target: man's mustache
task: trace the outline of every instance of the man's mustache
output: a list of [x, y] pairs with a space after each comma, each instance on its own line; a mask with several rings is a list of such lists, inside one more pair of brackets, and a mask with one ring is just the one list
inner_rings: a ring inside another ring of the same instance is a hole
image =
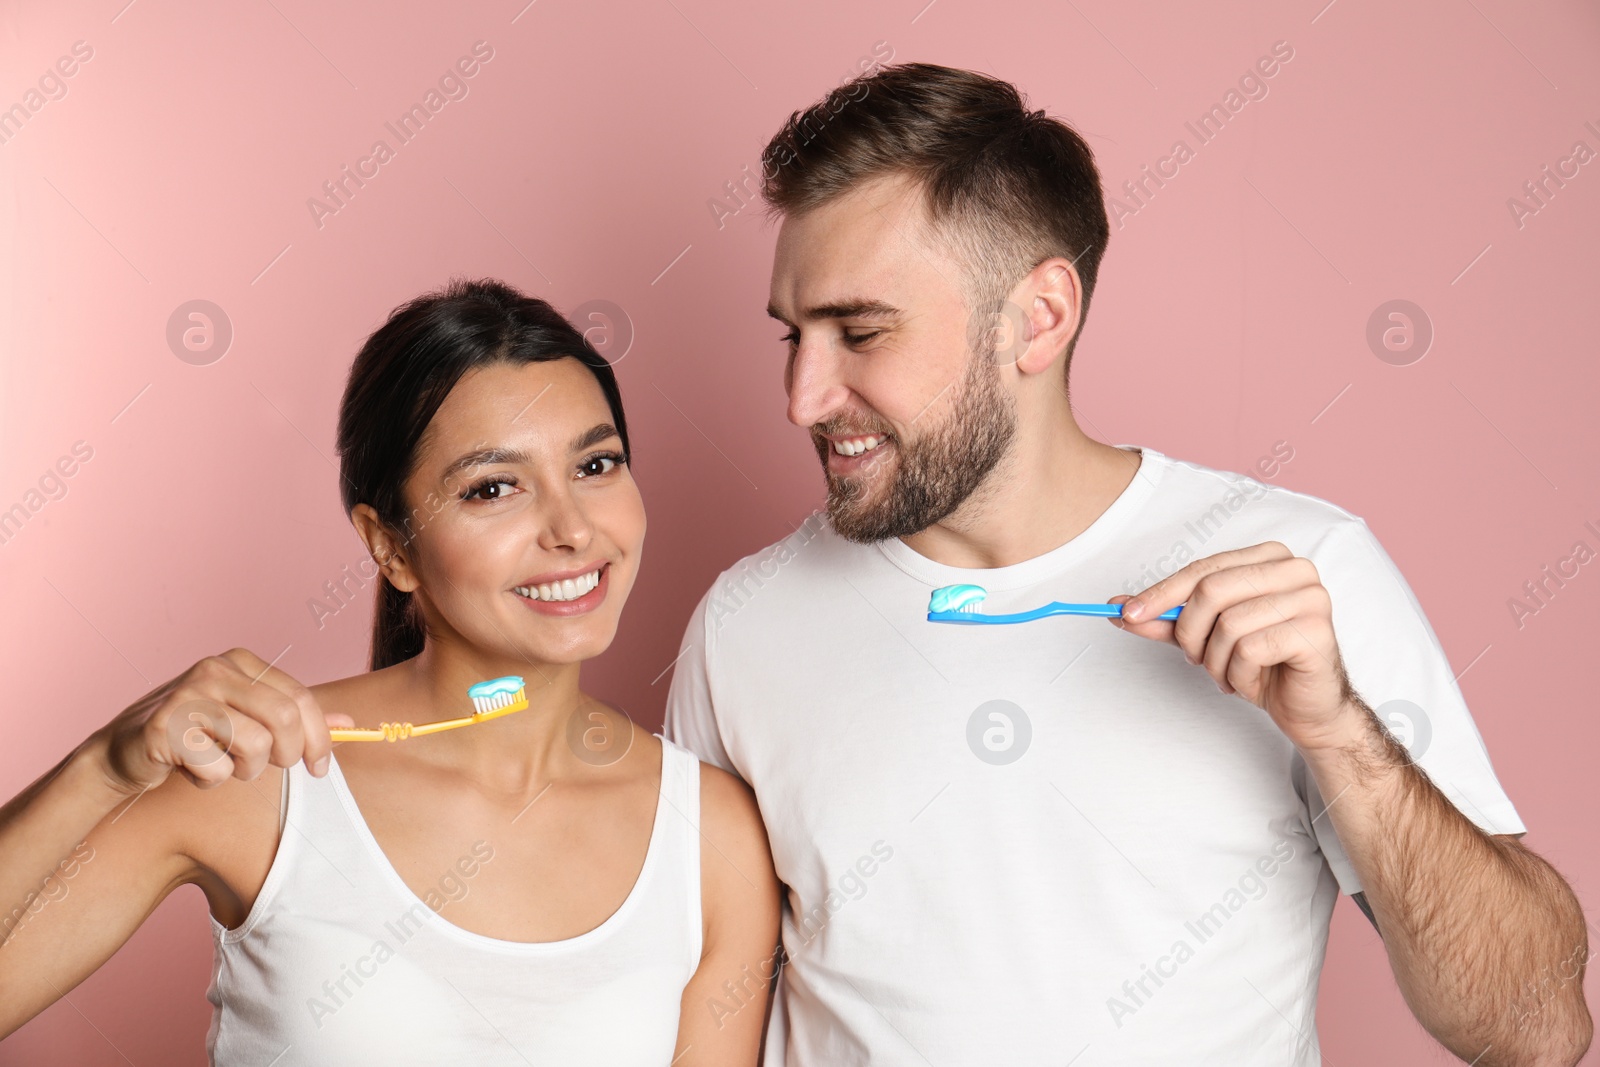
[[823, 443], [825, 436], [843, 437], [848, 436], [894, 436], [891, 430], [879, 427], [859, 427], [838, 423], [816, 423], [810, 429], [813, 439]]

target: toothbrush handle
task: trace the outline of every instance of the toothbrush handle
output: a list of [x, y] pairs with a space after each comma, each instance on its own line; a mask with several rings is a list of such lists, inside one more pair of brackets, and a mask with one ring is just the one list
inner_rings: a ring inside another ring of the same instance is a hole
[[[1067, 603], [1055, 602], [1050, 605], [1049, 614], [1121, 618], [1122, 604]], [[1181, 612], [1183, 606], [1179, 605], [1155, 617], [1164, 620], [1176, 620]]]

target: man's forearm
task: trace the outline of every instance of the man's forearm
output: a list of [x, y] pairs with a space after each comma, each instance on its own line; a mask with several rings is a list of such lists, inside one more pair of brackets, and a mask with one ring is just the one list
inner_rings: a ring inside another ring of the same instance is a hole
[[1589, 956], [1583, 913], [1568, 885], [1549, 865], [1512, 839], [1490, 837], [1462, 815], [1419, 769], [1366, 706], [1357, 702], [1350, 717], [1352, 728], [1342, 745], [1302, 753], [1328, 806], [1327, 813], [1361, 881], [1402, 992], [1417, 1019], [1451, 1051], [1480, 1067], [1575, 1064], [1589, 1044], [1593, 1028], [1582, 994], [1583, 969]]

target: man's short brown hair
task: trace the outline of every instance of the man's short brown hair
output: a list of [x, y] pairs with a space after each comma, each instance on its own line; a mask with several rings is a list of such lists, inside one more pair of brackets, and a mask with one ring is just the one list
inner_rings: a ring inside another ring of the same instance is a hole
[[921, 188], [929, 218], [968, 265], [968, 305], [989, 323], [1017, 282], [1041, 261], [1059, 255], [1076, 265], [1083, 291], [1079, 329], [1065, 349], [1069, 366], [1110, 232], [1099, 177], [1089, 146], [1068, 124], [1032, 110], [1013, 84], [975, 72], [922, 63], [890, 65], [842, 84], [809, 109], [795, 112], [764, 149], [761, 194], [777, 215], [799, 215], [836, 198], [862, 182], [895, 174], [909, 175]]

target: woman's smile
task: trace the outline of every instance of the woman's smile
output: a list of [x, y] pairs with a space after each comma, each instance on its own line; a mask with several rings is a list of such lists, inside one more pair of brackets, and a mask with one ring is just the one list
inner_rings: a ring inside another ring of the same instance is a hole
[[544, 576], [513, 588], [513, 593], [532, 610], [551, 616], [574, 616], [589, 613], [602, 603], [608, 591], [610, 566], [608, 562], [582, 571], [570, 571], [555, 575]]

